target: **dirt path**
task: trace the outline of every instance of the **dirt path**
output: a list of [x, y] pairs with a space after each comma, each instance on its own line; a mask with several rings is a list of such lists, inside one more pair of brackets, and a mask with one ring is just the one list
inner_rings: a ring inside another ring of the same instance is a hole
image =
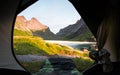
[[48, 58], [47, 56], [43, 56], [35, 55], [16, 55], [16, 58], [21, 62], [35, 62], [44, 60]]

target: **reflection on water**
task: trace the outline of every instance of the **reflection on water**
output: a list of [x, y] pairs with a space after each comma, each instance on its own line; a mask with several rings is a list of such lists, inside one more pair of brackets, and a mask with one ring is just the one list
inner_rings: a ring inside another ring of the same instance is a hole
[[95, 45], [97, 43], [95, 42], [85, 42], [73, 41], [67, 41], [55, 40], [45, 40], [46, 42], [51, 43], [57, 43], [61, 45], [64, 45], [69, 46], [76, 49], [87, 48], [87, 50], [90, 46], [91, 45]]

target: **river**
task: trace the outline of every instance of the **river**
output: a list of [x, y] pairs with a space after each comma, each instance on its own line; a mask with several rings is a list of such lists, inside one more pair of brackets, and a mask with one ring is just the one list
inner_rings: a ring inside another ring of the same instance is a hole
[[78, 49], [84, 48], [84, 47], [88, 49], [90, 45], [95, 45], [97, 43], [95, 42], [86, 42], [74, 41], [67, 41], [55, 40], [45, 40], [46, 42], [51, 43], [57, 43], [61, 45], [64, 45], [69, 46], [73, 48]]

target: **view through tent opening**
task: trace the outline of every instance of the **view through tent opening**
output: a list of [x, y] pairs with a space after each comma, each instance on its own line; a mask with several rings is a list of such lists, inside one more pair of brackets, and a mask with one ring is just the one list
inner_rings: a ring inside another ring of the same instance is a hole
[[32, 73], [38, 72], [43, 66], [43, 63], [44, 65], [46, 59], [55, 57], [64, 58], [68, 58], [73, 60], [73, 61], [76, 66], [77, 70], [82, 71], [89, 67], [93, 64], [93, 59], [92, 61], [89, 57], [89, 53], [92, 49], [93, 50], [97, 49], [96, 45], [96, 41], [93, 35], [83, 20], [75, 9], [72, 5], [68, 0], [50, 0], [52, 1], [46, 0], [40, 0], [19, 14], [18, 15], [16, 19], [14, 30], [14, 41], [13, 39], [14, 45], [14, 51], [18, 60], [26, 69]]

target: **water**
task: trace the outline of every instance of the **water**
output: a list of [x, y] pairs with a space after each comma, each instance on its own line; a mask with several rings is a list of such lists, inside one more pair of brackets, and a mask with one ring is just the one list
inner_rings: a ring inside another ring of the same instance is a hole
[[51, 43], [57, 43], [61, 45], [64, 45], [69, 46], [76, 49], [87, 48], [88, 49], [90, 45], [92, 45], [93, 43], [93, 45], [97, 43], [95, 42], [86, 42], [74, 41], [67, 41], [55, 40], [45, 40], [46, 42]]

